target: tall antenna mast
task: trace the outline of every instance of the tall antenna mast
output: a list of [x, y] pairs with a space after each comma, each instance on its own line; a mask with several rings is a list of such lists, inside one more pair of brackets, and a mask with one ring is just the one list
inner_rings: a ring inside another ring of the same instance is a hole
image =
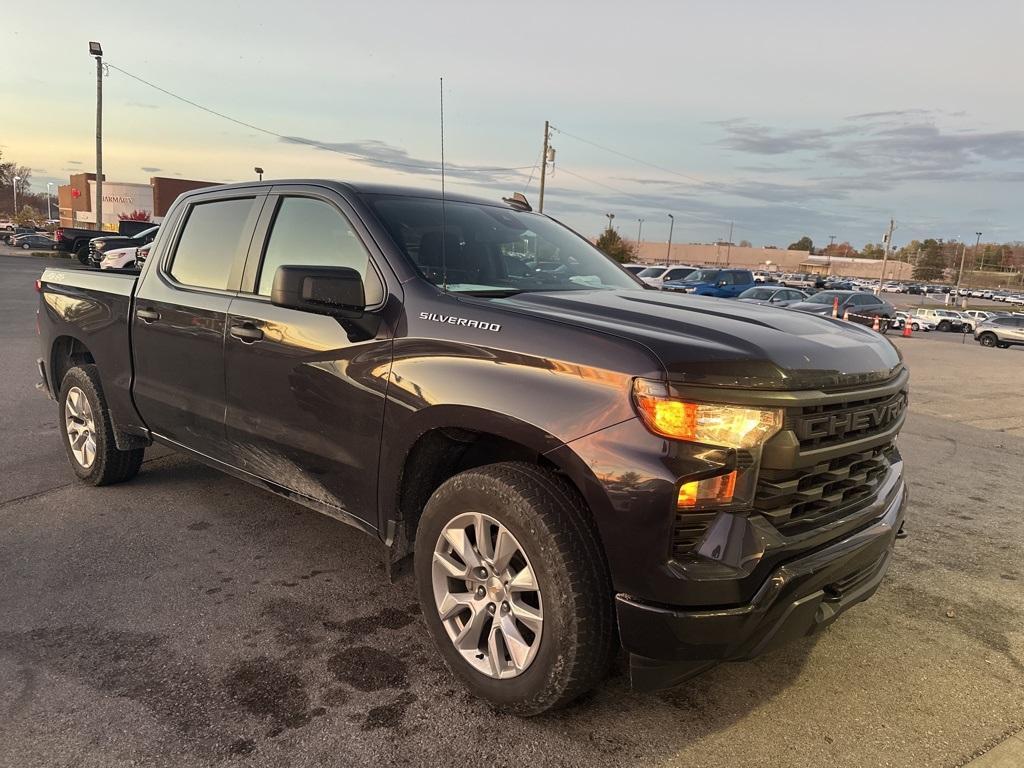
[[444, 131], [443, 83], [443, 77], [440, 77], [440, 140], [441, 162], [441, 206], [442, 220], [441, 243], [442, 265], [442, 288], [446, 293], [448, 289], [446, 251], [447, 230], [446, 222], [445, 176]]

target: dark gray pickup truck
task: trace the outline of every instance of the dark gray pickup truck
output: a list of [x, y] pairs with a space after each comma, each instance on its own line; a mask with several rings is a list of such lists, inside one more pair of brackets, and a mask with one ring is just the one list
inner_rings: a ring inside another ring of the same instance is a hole
[[892, 343], [865, 327], [804, 313], [650, 290], [563, 225], [532, 211], [521, 197], [498, 203], [417, 190], [317, 181], [272, 182], [200, 190], [183, 195], [169, 212], [139, 276], [84, 269], [47, 269], [39, 281], [40, 375], [56, 401], [70, 465], [83, 481], [97, 485], [129, 480], [139, 469], [145, 447], [157, 442], [361, 529], [383, 541], [389, 567], [411, 560], [426, 626], [448, 666], [473, 692], [505, 710], [532, 715], [570, 701], [602, 680], [621, 645], [627, 651], [631, 681], [642, 689], [674, 685], [718, 662], [748, 658], [787, 640], [817, 631], [879, 588], [903, 521], [906, 493], [896, 436], [905, 418], [909, 375]]

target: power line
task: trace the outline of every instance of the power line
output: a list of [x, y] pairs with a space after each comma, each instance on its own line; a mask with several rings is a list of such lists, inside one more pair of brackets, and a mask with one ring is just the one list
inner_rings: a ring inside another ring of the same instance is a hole
[[602, 150], [629, 160], [693, 182], [705, 186], [714, 186], [710, 182], [700, 179], [630, 155], [617, 150], [568, 132], [556, 126], [552, 125], [552, 129], [564, 135], [581, 142]]
[[[650, 201], [640, 196], [570, 170], [563, 163], [559, 166], [559, 170], [570, 175], [592, 184], [602, 187], [644, 203], [650, 206]], [[679, 214], [704, 223], [717, 225], [722, 223], [722, 219], [709, 217], [682, 210]]]
[[[366, 162], [420, 170], [440, 171], [440, 167], [435, 165], [403, 162], [374, 157], [344, 150], [319, 142], [295, 136], [286, 135], [233, 117], [205, 106], [144, 79], [113, 64], [105, 62], [107, 67], [179, 101], [205, 112], [243, 127], [292, 143], [300, 144], [331, 152]], [[460, 172], [507, 172], [528, 170], [531, 166], [508, 167], [476, 167], [456, 166]]]

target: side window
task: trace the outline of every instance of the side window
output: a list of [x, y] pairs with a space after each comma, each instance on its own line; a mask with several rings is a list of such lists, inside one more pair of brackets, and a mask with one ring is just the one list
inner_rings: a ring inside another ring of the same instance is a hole
[[183, 232], [178, 242], [169, 271], [171, 276], [180, 283], [190, 286], [222, 290], [227, 289], [230, 272], [241, 243], [241, 239], [253, 205], [253, 198], [222, 200], [195, 204], [188, 213]]
[[736, 282], [739, 284], [749, 284], [753, 282], [753, 277], [751, 273], [746, 271], [736, 273]]
[[719, 273], [717, 278], [716, 283], [724, 283], [728, 285], [732, 285], [735, 284], [735, 273], [724, 271]]
[[277, 267], [287, 265], [348, 267], [357, 270], [363, 278], [367, 305], [373, 305], [383, 298], [383, 286], [371, 265], [368, 252], [346, 217], [332, 205], [322, 200], [302, 197], [283, 197], [279, 204], [263, 257], [258, 284], [257, 294], [270, 296]]

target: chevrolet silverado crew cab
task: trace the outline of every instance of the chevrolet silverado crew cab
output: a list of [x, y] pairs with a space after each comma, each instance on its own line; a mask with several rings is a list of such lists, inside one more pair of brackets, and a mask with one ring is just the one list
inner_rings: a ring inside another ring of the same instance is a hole
[[46, 269], [39, 282], [40, 374], [59, 406], [60, 430], [71, 466], [84, 483], [103, 486], [135, 476], [147, 446], [158, 443], [361, 529], [382, 541], [394, 574], [409, 556], [427, 629], [444, 661], [471, 691], [503, 710], [532, 715], [565, 703], [599, 683], [624, 646], [633, 685], [643, 690], [673, 685], [721, 661], [744, 659], [820, 629], [879, 588], [903, 520], [906, 495], [897, 435], [905, 419], [909, 374], [893, 344], [868, 329], [838, 320], [703, 297], [651, 291], [574, 232], [532, 209], [521, 195], [498, 203], [399, 188], [318, 181], [272, 181], [186, 192], [173, 204], [139, 275], [91, 269]]

